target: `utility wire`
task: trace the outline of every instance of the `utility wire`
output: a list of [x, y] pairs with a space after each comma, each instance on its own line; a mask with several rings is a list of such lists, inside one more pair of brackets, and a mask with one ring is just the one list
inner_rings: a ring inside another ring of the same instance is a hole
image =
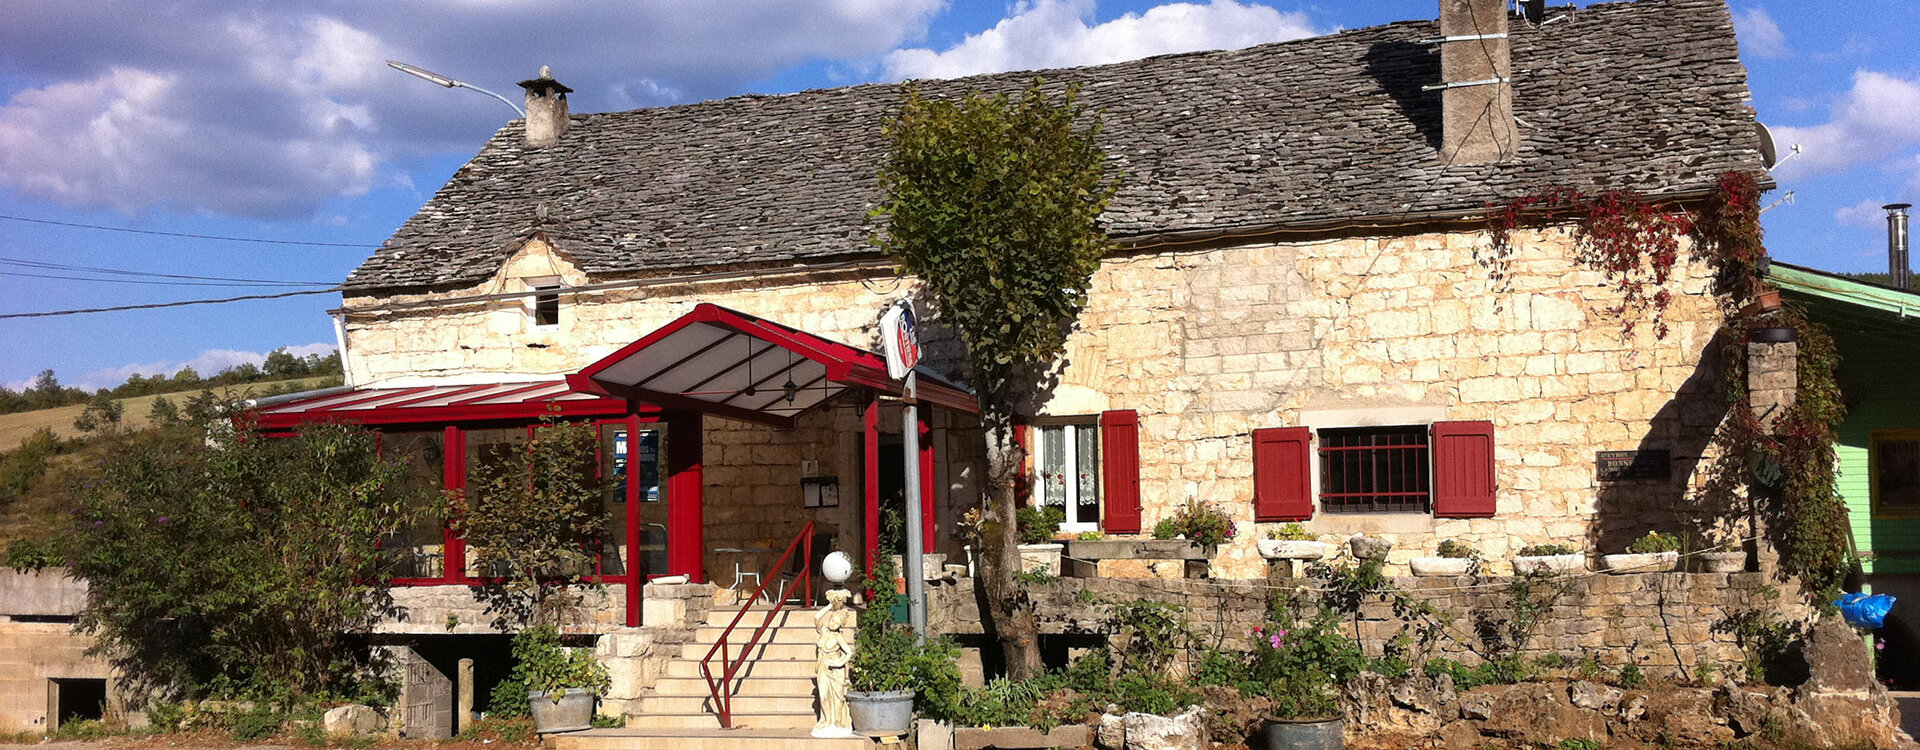
[[333, 286], [336, 282], [297, 281], [176, 274], [64, 264], [0, 256], [0, 265], [8, 265], [34, 269], [113, 274], [130, 276], [201, 281], [237, 282], [280, 285], [321, 286]]
[[333, 286], [328, 284], [304, 282], [238, 282], [216, 281], [181, 281], [146, 279], [120, 279], [33, 273], [29, 272], [0, 270], [0, 277], [20, 277], [110, 283], [188, 287], [273, 287], [296, 286]]
[[80, 228], [138, 234], [209, 240], [266, 244], [350, 248], [373, 248], [379, 245], [356, 243], [342, 243], [255, 238], [160, 231], [40, 219], [8, 215], [0, 215], [0, 220], [6, 220], [76, 228]]
[[337, 287], [328, 289], [285, 292], [276, 294], [248, 295], [225, 298], [193, 300], [107, 307], [23, 313], [10, 313], [0, 314], [0, 319], [50, 317], [107, 312], [167, 308], [206, 304], [213, 304], [243, 301], [277, 299], [297, 296], [336, 293], [341, 290]]

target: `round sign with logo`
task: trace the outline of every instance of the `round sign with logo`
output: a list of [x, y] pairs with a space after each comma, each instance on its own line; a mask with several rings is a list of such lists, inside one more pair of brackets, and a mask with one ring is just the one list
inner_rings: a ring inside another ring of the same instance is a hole
[[884, 351], [888, 367], [889, 376], [895, 379], [904, 379], [918, 363], [921, 353], [918, 344], [914, 317], [910, 305], [903, 302], [890, 307], [880, 320]]

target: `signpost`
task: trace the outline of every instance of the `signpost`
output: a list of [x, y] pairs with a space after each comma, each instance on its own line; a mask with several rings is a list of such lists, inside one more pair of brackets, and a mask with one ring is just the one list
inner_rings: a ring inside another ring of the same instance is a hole
[[902, 574], [906, 580], [909, 603], [909, 622], [915, 633], [924, 637], [927, 621], [923, 551], [925, 541], [920, 493], [919, 432], [915, 368], [920, 358], [915, 322], [910, 303], [902, 299], [883, 313], [880, 323], [884, 349], [890, 378], [904, 380], [903, 397], [905, 408], [902, 425], [906, 518], [904, 561]]

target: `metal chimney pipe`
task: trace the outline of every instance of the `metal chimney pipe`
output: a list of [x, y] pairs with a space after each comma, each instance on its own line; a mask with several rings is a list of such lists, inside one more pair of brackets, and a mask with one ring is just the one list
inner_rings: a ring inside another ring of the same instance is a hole
[[1907, 203], [1895, 203], [1882, 206], [1887, 211], [1889, 260], [1891, 277], [1890, 285], [1901, 290], [1910, 290], [1912, 286], [1912, 274], [1909, 257], [1909, 232], [1908, 217], [1906, 210], [1912, 205]]

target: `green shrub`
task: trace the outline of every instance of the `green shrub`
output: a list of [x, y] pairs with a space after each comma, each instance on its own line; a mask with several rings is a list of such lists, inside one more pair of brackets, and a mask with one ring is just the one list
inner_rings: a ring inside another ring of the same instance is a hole
[[1647, 680], [1642, 671], [1637, 664], [1629, 663], [1621, 667], [1618, 677], [1618, 683], [1622, 688], [1637, 689], [1647, 687]]
[[1453, 540], [1442, 540], [1437, 547], [1437, 555], [1442, 558], [1457, 559], [1473, 559], [1479, 557], [1479, 552], [1469, 544]]
[[286, 722], [286, 716], [265, 706], [257, 706], [249, 710], [227, 715], [225, 723], [227, 731], [235, 740], [244, 742], [264, 739], [278, 734]]
[[1517, 552], [1518, 556], [1549, 556], [1578, 554], [1580, 550], [1573, 546], [1562, 544], [1545, 544], [1541, 545], [1531, 545], [1523, 547]]
[[557, 629], [549, 625], [537, 625], [515, 634], [512, 641], [512, 653], [516, 663], [511, 677], [530, 691], [544, 692], [556, 703], [566, 689], [583, 688], [596, 695], [604, 694], [610, 683], [608, 673], [589, 649], [564, 647]]
[[1268, 532], [1267, 538], [1271, 540], [1298, 541], [1316, 541], [1319, 536], [1297, 523], [1286, 523]]
[[27, 572], [65, 565], [65, 556], [56, 541], [31, 538], [23, 538], [12, 541], [6, 549], [6, 565], [17, 572]]
[[1027, 506], [1016, 510], [1016, 521], [1019, 544], [1043, 544], [1052, 542], [1065, 518], [1064, 509], [1059, 506], [1046, 506], [1042, 508]]
[[1681, 545], [1680, 540], [1675, 535], [1651, 531], [1647, 535], [1636, 540], [1629, 546], [1628, 552], [1635, 554], [1646, 554], [1676, 551], [1680, 549]]
[[488, 702], [485, 709], [488, 716], [503, 719], [515, 719], [526, 718], [530, 712], [529, 691], [523, 681], [511, 676], [495, 684], [488, 696]]
[[173, 732], [182, 729], [186, 716], [185, 707], [181, 703], [166, 701], [159, 701], [147, 706], [145, 711], [149, 726], [160, 732]]
[[115, 733], [106, 724], [98, 720], [72, 720], [61, 722], [53, 736], [57, 739], [69, 740], [88, 739], [95, 739], [109, 736]]

